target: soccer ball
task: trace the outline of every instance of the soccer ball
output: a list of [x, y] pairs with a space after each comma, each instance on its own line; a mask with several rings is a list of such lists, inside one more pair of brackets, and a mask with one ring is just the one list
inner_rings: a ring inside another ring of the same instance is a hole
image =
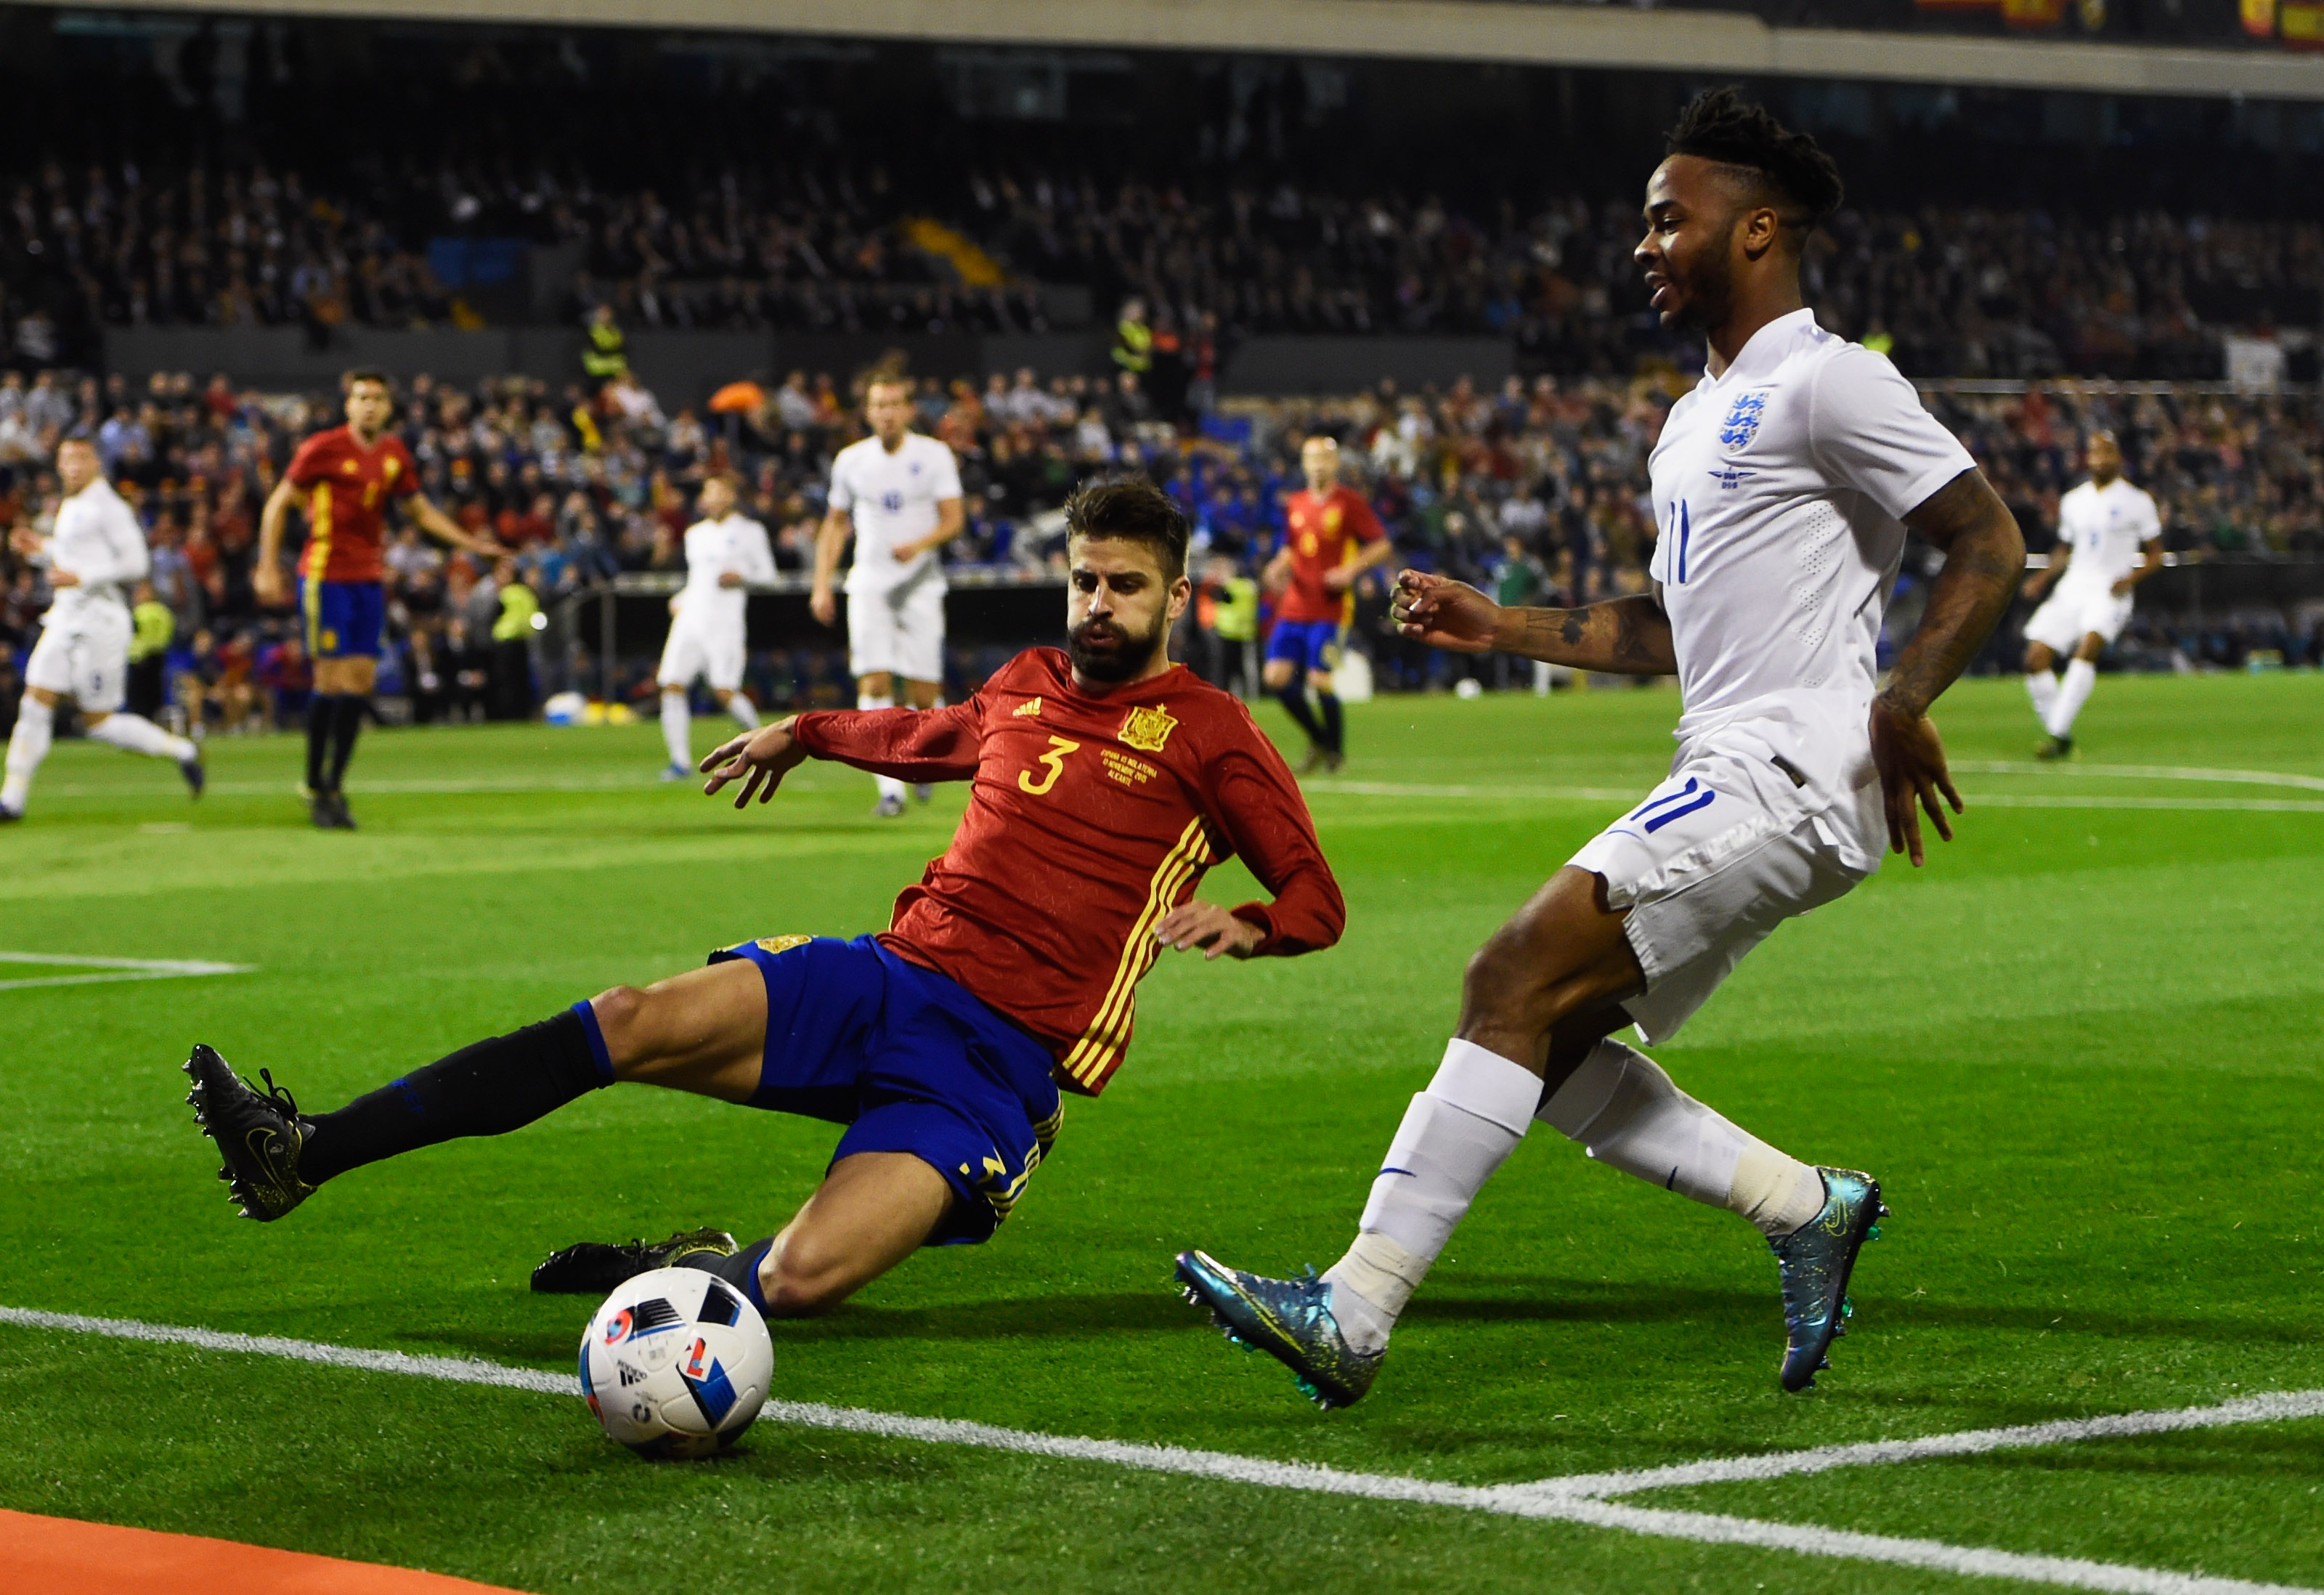
[[607, 1434], [647, 1457], [695, 1459], [710, 1455], [725, 1447], [750, 1424], [767, 1398], [773, 1362], [771, 1341], [761, 1315], [734, 1287], [705, 1270], [666, 1268], [637, 1275], [614, 1290], [592, 1319], [579, 1349], [581, 1390]]

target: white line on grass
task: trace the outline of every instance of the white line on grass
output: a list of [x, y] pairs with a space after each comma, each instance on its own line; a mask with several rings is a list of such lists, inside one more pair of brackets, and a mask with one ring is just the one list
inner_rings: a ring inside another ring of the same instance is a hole
[[[2111, 795], [1996, 794], [1970, 792], [1963, 796], [1967, 807], [2075, 809], [2139, 809], [2199, 812], [2212, 811], [2324, 813], [2324, 802], [2282, 799], [2210, 798], [2170, 798]], [[1459, 798], [1513, 801], [1573, 801], [1624, 803], [1639, 795], [1639, 788], [1443, 785], [1315, 781], [1304, 788], [1312, 795], [1445, 799]]]
[[95, 969], [104, 973], [30, 978], [0, 982], [0, 991], [41, 987], [67, 986], [132, 981], [145, 981], [251, 973], [258, 966], [196, 960], [150, 960], [0, 951], [0, 963]]
[[2324, 778], [2283, 772], [2187, 767], [2087, 764], [2080, 762], [1969, 761], [1953, 763], [1953, 770], [1972, 773], [2018, 774], [2054, 777], [2078, 774], [2102, 778], [2276, 786], [2324, 792]]
[[[1582, 1476], [1509, 1486], [1471, 1487], [1187, 1449], [1016, 1431], [989, 1424], [771, 1400], [760, 1419], [923, 1443], [954, 1444], [1240, 1484], [1553, 1520], [1702, 1544], [1731, 1544], [2133, 1595], [2319, 1595], [2292, 1587], [1706, 1514], [1627, 1506], [1604, 1496], [1676, 1484], [1740, 1481], [1854, 1465], [1875, 1465], [2093, 1438], [2324, 1415], [2324, 1391], [2308, 1391], [2191, 1408], [1712, 1461], [1638, 1472]], [[571, 1397], [578, 1393], [575, 1377], [488, 1362], [0, 1306], [0, 1323], [223, 1351], [268, 1355], [334, 1367]]]

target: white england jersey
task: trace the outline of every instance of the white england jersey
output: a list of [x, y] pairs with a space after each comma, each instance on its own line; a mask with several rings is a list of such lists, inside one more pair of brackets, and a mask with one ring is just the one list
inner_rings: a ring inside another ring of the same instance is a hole
[[[1818, 813], [1853, 798], [1874, 778], [1868, 728], [1879, 629], [1905, 538], [1900, 518], [1975, 464], [1886, 358], [1823, 330], [1804, 309], [1762, 327], [1721, 376], [1705, 378], [1673, 407], [1648, 464], [1658, 534], [1652, 567], [1672, 628], [1684, 709], [1676, 732], [1683, 760], [1707, 737], [1741, 729], [1786, 762], [1801, 810]], [[1877, 839], [1853, 835], [1844, 851], [1877, 863]]]
[[125, 608], [124, 590], [151, 573], [150, 555], [143, 530], [133, 511], [101, 475], [80, 491], [62, 500], [47, 551], [50, 567], [68, 571], [79, 578], [78, 585], [58, 587], [45, 622], [51, 625], [69, 624], [84, 612], [99, 604]]
[[932, 549], [906, 564], [894, 558], [894, 549], [928, 536], [938, 525], [938, 502], [963, 496], [957, 465], [950, 448], [936, 438], [908, 431], [892, 454], [873, 436], [842, 449], [834, 460], [828, 504], [834, 509], [852, 512], [854, 538], [853, 559], [844, 585], [849, 595], [886, 595], [906, 586], [942, 591], [945, 585], [939, 557]]
[[2143, 562], [2143, 544], [2160, 537], [2162, 530], [2153, 499], [2119, 476], [2102, 489], [2088, 481], [2063, 494], [2059, 504], [2059, 544], [2071, 549], [2070, 558], [2059, 583], [2060, 591], [2110, 595], [2113, 585], [2136, 569]]
[[741, 575], [747, 583], [771, 584], [778, 573], [764, 525], [735, 512], [722, 519], [699, 521], [687, 529], [683, 541], [688, 574], [678, 599], [678, 618], [682, 623], [724, 631], [739, 631], [744, 626], [748, 595], [744, 587], [723, 586], [719, 578], [729, 571]]

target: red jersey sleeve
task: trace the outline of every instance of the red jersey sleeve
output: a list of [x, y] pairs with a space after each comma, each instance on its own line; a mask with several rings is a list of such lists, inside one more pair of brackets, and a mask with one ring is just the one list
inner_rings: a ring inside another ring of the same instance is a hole
[[304, 489], [328, 475], [335, 453], [333, 433], [327, 431], [309, 437], [297, 449], [286, 471], [286, 475], [294, 486]]
[[1339, 940], [1347, 917], [1343, 897], [1328, 865], [1296, 782], [1275, 748], [1238, 704], [1224, 744], [1204, 761], [1205, 812], [1274, 900], [1238, 905], [1233, 915], [1260, 927], [1266, 933], [1254, 955], [1293, 955], [1327, 948]]
[[799, 715], [793, 725], [793, 736], [814, 757], [838, 761], [872, 773], [918, 782], [968, 779], [976, 773], [982, 741], [983, 695], [980, 693], [961, 704], [931, 710], [820, 711]]
[[396, 462], [396, 467], [391, 475], [387, 487], [388, 495], [397, 498], [409, 498], [420, 491], [419, 473], [415, 459], [401, 438], [391, 436], [384, 442], [389, 456]]

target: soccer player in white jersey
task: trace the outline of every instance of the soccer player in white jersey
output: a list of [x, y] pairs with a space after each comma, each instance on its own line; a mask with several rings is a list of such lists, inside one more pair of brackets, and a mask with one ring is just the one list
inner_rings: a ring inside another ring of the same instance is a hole
[[[961, 484], [954, 456], [942, 441], [908, 429], [913, 412], [913, 385], [907, 377], [874, 378], [866, 391], [866, 419], [873, 434], [840, 451], [834, 460], [826, 515], [818, 535], [810, 606], [819, 622], [831, 626], [837, 616], [831, 582], [852, 525], [855, 551], [846, 580], [850, 672], [856, 678], [859, 709], [893, 707], [898, 680], [911, 708], [936, 707], [942, 695], [945, 582], [939, 549], [965, 525]], [[905, 786], [892, 777], [874, 776], [880, 799], [874, 813], [890, 817], [904, 813]]]
[[[1848, 1275], [1882, 1206], [1870, 1176], [1795, 1160], [1690, 1097], [1646, 1055], [1611, 1037], [1634, 1025], [1647, 1046], [1670, 1038], [1752, 947], [1784, 920], [1843, 896], [1894, 848], [1923, 862], [1919, 807], [1950, 838], [1941, 798], [1960, 809], [1928, 710], [2005, 613], [2024, 558], [2014, 520], [1964, 451], [1884, 357], [1821, 329], [1799, 291], [1801, 247], [1842, 195], [1839, 173], [1821, 149], [1728, 90], [1711, 90], [1684, 111], [1646, 192], [1646, 235], [1636, 252], [1660, 318], [1707, 337], [1705, 377], [1671, 409], [1648, 465], [1658, 530], [1651, 592], [1572, 610], [1502, 608], [1473, 587], [1406, 571], [1394, 608], [1405, 634], [1437, 648], [1506, 651], [1579, 669], [1679, 676], [1683, 706], [1671, 777], [1583, 847], [1469, 963], [1458, 1033], [1393, 1139], [1348, 1254], [1318, 1279], [1268, 1280], [1193, 1250], [1179, 1257], [1179, 1277], [1233, 1334], [1286, 1361], [1319, 1402], [1346, 1406], [1371, 1386], [1395, 1321], [1480, 1187], [1538, 1117], [1616, 1168], [1745, 1218], [1775, 1247], [1787, 1332], [1782, 1387], [1805, 1388], [1841, 1326]], [[1947, 555], [1886, 690], [1875, 690], [1875, 645], [1908, 527]]]
[[[2073, 724], [2095, 686], [2095, 662], [2127, 623], [2133, 610], [2135, 587], [2162, 567], [2161, 523], [2153, 499], [2123, 477], [2120, 445], [2112, 432], [2099, 429], [2085, 444], [2084, 459], [2090, 479], [2065, 493], [2059, 503], [2057, 547], [2050, 567], [2029, 576], [2023, 590], [2033, 599], [2051, 591], [2026, 625], [2025, 680], [2030, 697], [2049, 737], [2038, 756], [2055, 760], [2071, 754]], [[2071, 656], [2061, 683], [2052, 672], [2061, 655]]]
[[764, 525], [738, 512], [738, 491], [733, 478], [721, 475], [706, 480], [696, 501], [701, 518], [686, 530], [684, 543], [688, 576], [671, 604], [672, 622], [659, 667], [662, 728], [669, 760], [663, 779], [684, 779], [693, 775], [688, 693], [696, 678], [706, 678], [717, 702], [747, 731], [760, 724], [754, 704], [741, 687], [746, 655], [747, 585], [770, 584], [778, 574]]
[[198, 746], [137, 715], [122, 712], [134, 623], [124, 595], [151, 573], [150, 553], [135, 514], [106, 480], [95, 446], [74, 438], [60, 445], [55, 462], [65, 493], [50, 538], [21, 524], [11, 531], [11, 545], [20, 556], [46, 565], [54, 595], [25, 669], [26, 685], [0, 780], [0, 824], [23, 818], [32, 779], [52, 743], [55, 705], [70, 697], [79, 708], [87, 735], [125, 751], [175, 761], [195, 798], [201, 794], [205, 778]]

